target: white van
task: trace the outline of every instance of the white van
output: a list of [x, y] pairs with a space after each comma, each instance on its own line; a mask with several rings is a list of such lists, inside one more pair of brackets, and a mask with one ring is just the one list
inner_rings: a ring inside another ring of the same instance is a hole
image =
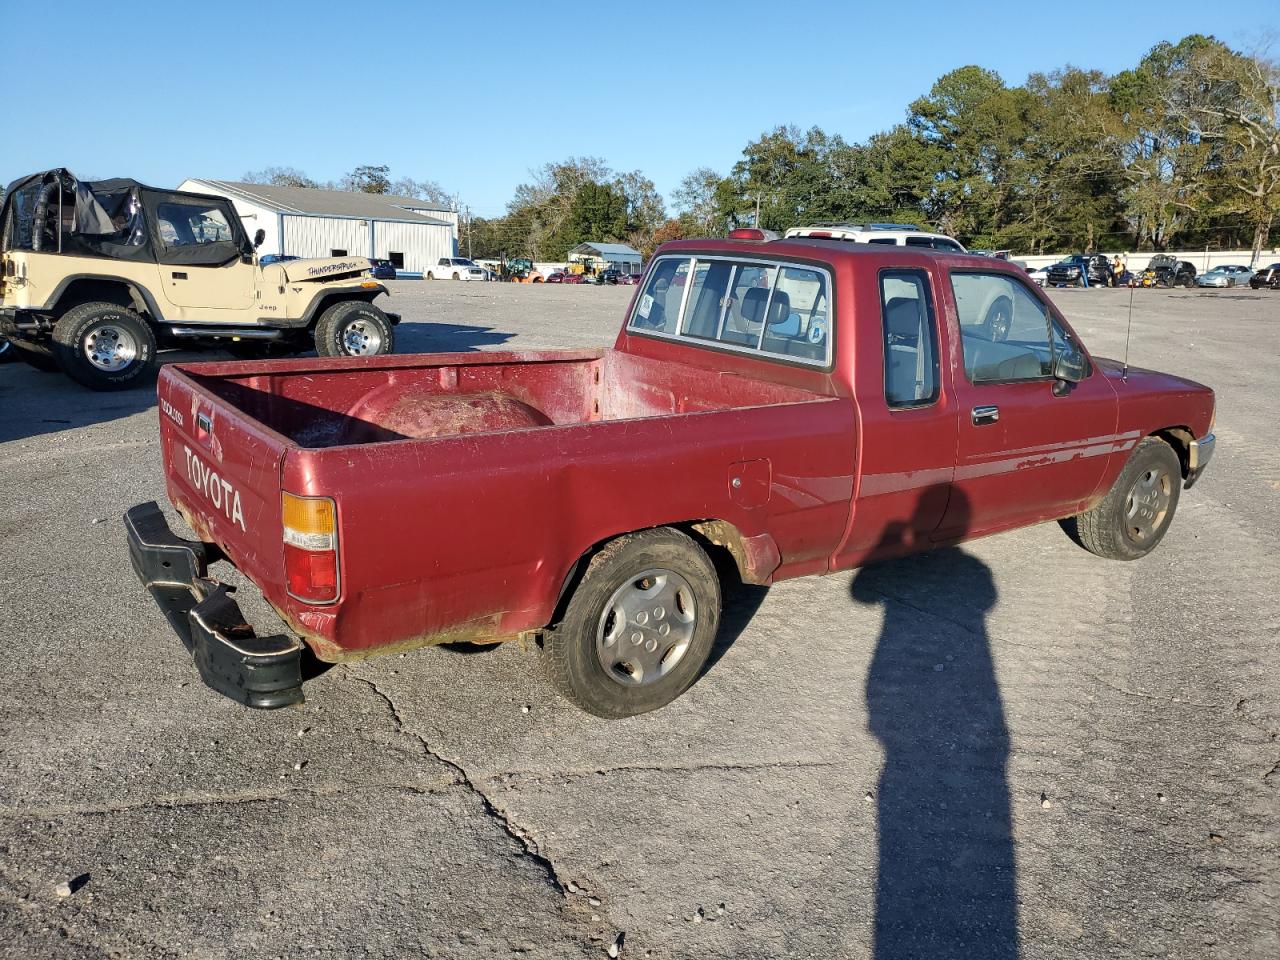
[[967, 253], [966, 249], [957, 241], [947, 236], [926, 231], [915, 225], [886, 223], [820, 223], [809, 226], [792, 228], [786, 231], [785, 238], [803, 237], [821, 239], [835, 239], [861, 243], [912, 246], [957, 253]]

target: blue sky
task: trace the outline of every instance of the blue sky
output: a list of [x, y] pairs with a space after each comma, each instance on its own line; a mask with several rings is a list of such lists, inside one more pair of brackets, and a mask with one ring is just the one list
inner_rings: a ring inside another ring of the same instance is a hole
[[[257, 2], [170, 2], [60, 3], [54, 8], [24, 0], [0, 0], [0, 63], [5, 64], [6, 143], [0, 151], [0, 179], [61, 165], [84, 177], [128, 176], [166, 187], [189, 177], [236, 179], [248, 169], [292, 165], [321, 180], [336, 179], [359, 163], [389, 164], [393, 175], [436, 180], [479, 215], [497, 215], [531, 168], [572, 155], [600, 155], [616, 170], [642, 169], [668, 195], [686, 172], [703, 164], [727, 173], [747, 141], [782, 122], [821, 127], [856, 142], [901, 120], [907, 104], [951, 68], [973, 62], [995, 70], [1010, 84], [1069, 63], [1113, 72], [1133, 65], [1153, 44], [1192, 32], [1211, 32], [1237, 47], [1251, 47], [1259, 25], [1280, 26], [1280, 9], [1257, 3], [1227, 17], [1219, 5], [1163, 0], [1149, 9], [1113, 3], [940, 3], [862, 4], [797, 0], [615, 4], [635, 16], [573, 15], [571, 4], [543, 3]], [[1073, 10], [1079, 31], [1060, 15]]]

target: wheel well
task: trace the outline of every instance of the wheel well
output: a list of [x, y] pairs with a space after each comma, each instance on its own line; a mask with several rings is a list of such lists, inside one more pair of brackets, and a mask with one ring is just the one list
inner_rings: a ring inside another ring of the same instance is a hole
[[62, 291], [53, 307], [55, 313], [60, 315], [79, 304], [93, 302], [106, 302], [133, 309], [144, 316], [148, 311], [146, 303], [131, 284], [124, 281], [101, 278], [81, 278], [73, 281]]
[[340, 302], [355, 301], [359, 302], [372, 303], [380, 291], [340, 291], [324, 294], [314, 303], [307, 321], [307, 330], [313, 330], [317, 324], [321, 315], [330, 307]]
[[755, 582], [748, 568], [747, 554], [741, 534], [732, 524], [721, 520], [698, 520], [656, 525], [652, 527], [618, 532], [593, 544], [577, 558], [564, 578], [549, 627], [557, 625], [563, 617], [569, 601], [592, 559], [603, 547], [622, 536], [648, 529], [667, 527], [678, 530], [691, 538], [705, 551], [715, 567], [723, 588], [727, 590], [747, 582]]
[[1188, 475], [1190, 459], [1190, 445], [1194, 438], [1190, 429], [1182, 426], [1166, 427], [1156, 431], [1149, 435], [1163, 440], [1171, 446], [1179, 457], [1182, 474], [1184, 478]]

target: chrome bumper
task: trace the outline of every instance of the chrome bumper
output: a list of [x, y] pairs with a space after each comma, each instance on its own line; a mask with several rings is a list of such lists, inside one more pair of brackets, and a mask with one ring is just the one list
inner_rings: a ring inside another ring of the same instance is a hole
[[1212, 458], [1216, 442], [1215, 434], [1210, 433], [1202, 439], [1190, 441], [1188, 457], [1188, 470], [1184, 488], [1189, 489], [1195, 484]]

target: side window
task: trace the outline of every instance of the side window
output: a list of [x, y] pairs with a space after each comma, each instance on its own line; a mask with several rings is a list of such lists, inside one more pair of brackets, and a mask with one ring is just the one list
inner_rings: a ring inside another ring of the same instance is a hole
[[680, 308], [689, 270], [689, 261], [675, 258], [660, 259], [652, 271], [641, 294], [638, 298], [629, 326], [635, 330], [676, 334]]
[[157, 208], [157, 218], [159, 230], [163, 243], [167, 246], [182, 246], [233, 241], [233, 231], [222, 210], [215, 206], [171, 203], [160, 203]]
[[959, 244], [944, 238], [934, 238], [932, 243], [935, 250], [960, 253], [963, 251]]
[[1017, 381], [1042, 378], [1051, 375], [1052, 353], [1050, 338], [1050, 320], [1047, 309], [1024, 285], [1011, 277], [998, 273], [956, 272], [950, 275], [959, 317], [966, 374], [972, 383]]
[[927, 277], [921, 270], [882, 271], [880, 280], [885, 362], [885, 397], [889, 407], [910, 407], [931, 403], [937, 399], [939, 388], [936, 321]]
[[898, 245], [896, 240], [891, 238], [872, 238], [865, 241], [870, 244], [887, 245]]
[[811, 360], [825, 361], [828, 355], [828, 330], [829, 294], [824, 273], [808, 268], [788, 266], [781, 269], [769, 308], [769, 315], [762, 347], [765, 351]]
[[908, 236], [905, 240], [905, 245], [915, 247], [934, 249], [934, 243], [933, 238], [921, 236]]

